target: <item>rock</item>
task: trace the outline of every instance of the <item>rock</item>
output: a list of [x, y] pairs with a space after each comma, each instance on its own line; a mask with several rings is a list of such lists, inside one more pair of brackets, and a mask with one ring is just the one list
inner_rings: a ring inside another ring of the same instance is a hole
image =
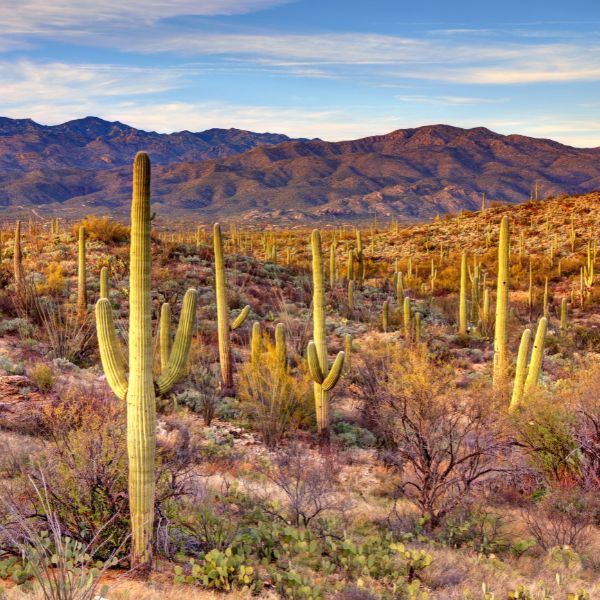
[[44, 409], [52, 403], [54, 398], [34, 391], [34, 385], [28, 377], [21, 375], [0, 376], [0, 427], [24, 433], [39, 433], [44, 427]]

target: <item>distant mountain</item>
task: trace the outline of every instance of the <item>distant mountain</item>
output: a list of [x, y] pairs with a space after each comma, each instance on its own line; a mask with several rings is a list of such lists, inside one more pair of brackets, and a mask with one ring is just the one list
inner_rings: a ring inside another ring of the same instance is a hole
[[[59, 203], [68, 214], [112, 212], [122, 217], [127, 214], [131, 190], [130, 162], [139, 139], [148, 140], [146, 147], [156, 166], [153, 172], [153, 203], [159, 215], [184, 216], [193, 211], [195, 220], [229, 219], [263, 221], [346, 220], [371, 218], [375, 214], [385, 217], [420, 219], [446, 212], [479, 207], [482, 192], [490, 200], [517, 203], [527, 200], [536, 181], [541, 196], [583, 193], [600, 189], [600, 148], [578, 149], [549, 140], [515, 135], [501, 135], [484, 128], [464, 129], [443, 125], [433, 125], [350, 141], [336, 142], [288, 140], [276, 144], [276, 135], [241, 132], [249, 136], [272, 136], [268, 138], [252, 138], [255, 147], [241, 154], [190, 162], [186, 159], [168, 165], [164, 152], [153, 151], [151, 143], [158, 135], [135, 131], [136, 141], [123, 159], [124, 167], [110, 168], [99, 158], [85, 162], [86, 169], [57, 159], [57, 168], [40, 168], [21, 173], [0, 171], [0, 204], [12, 205], [12, 211], [50, 203], [46, 210], [56, 210]], [[95, 132], [106, 126], [107, 132], [86, 145], [110, 148], [127, 142], [128, 134], [115, 132], [127, 126], [116, 124], [101, 125], [94, 120], [74, 127], [68, 123], [70, 136], [74, 129]], [[186, 132], [165, 137], [176, 146], [173, 136], [203, 136]], [[60, 133], [55, 131], [57, 147], [62, 148]], [[25, 129], [38, 126], [22, 122]]]
[[18, 120], [0, 117], [0, 168], [25, 172], [49, 169], [74, 167], [95, 170], [112, 168], [130, 163], [136, 152], [143, 149], [150, 153], [155, 164], [167, 164], [175, 162], [188, 162], [225, 157], [241, 153], [261, 145], [277, 144], [291, 139], [284, 134], [258, 133], [236, 129], [212, 129], [196, 133], [188, 131], [165, 134], [143, 131], [118, 122], [109, 122], [96, 117], [88, 117], [53, 126], [43, 126], [29, 119]]

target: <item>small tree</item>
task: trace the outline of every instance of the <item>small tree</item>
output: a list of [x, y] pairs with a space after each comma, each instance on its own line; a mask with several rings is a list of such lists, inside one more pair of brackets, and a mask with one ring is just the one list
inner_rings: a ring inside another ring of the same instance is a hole
[[389, 376], [382, 386], [384, 400], [381, 406], [380, 423], [393, 447], [384, 454], [387, 464], [401, 476], [397, 488], [397, 494], [415, 504], [426, 518], [429, 527], [433, 528], [471, 493], [476, 482], [501, 470], [498, 459], [501, 452], [507, 445], [507, 441], [498, 424], [502, 421], [500, 414], [491, 406], [488, 398], [482, 400], [476, 390], [472, 395], [458, 390], [455, 384], [455, 375], [451, 366], [434, 365], [428, 356], [426, 348], [402, 349], [395, 348], [390, 351]]

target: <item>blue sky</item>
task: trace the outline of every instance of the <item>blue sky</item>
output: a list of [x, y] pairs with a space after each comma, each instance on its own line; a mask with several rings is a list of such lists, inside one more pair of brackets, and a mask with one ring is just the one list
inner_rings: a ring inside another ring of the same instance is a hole
[[600, 3], [596, 0], [505, 0], [494, 3], [459, 0], [372, 1], [335, 0], [0, 0], [0, 115], [53, 124], [90, 114], [161, 132], [231, 127], [335, 140], [353, 138], [432, 123], [446, 123], [466, 127], [485, 126], [496, 131], [546, 137], [577, 146], [600, 146]]

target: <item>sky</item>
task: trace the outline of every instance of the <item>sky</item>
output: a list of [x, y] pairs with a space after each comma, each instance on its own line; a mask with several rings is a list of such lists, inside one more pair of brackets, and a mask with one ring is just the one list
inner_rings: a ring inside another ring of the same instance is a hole
[[462, 127], [486, 127], [498, 132], [544, 137], [579, 147], [600, 147], [600, 0], [502, 0], [497, 2], [449, 0], [0, 0], [0, 115], [15, 118], [31, 118], [42, 124], [55, 124], [90, 115], [160, 132], [230, 127], [333, 140], [349, 139], [442, 122]]

